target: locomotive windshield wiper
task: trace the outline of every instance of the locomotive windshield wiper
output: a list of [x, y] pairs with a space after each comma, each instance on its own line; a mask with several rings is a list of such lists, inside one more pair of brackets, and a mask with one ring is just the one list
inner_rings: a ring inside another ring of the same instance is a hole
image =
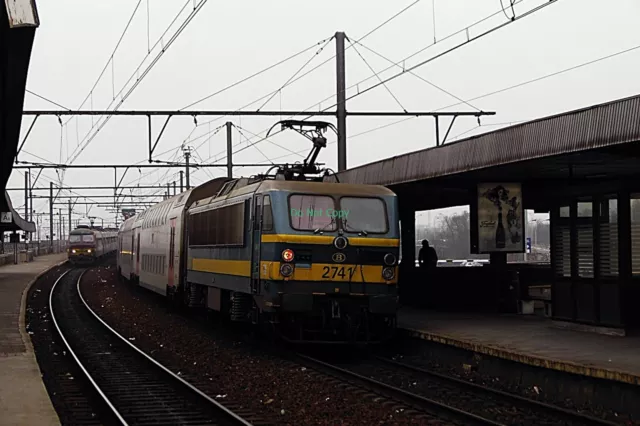
[[349, 225], [346, 220], [343, 219], [343, 227], [348, 227], [350, 232], [356, 232], [366, 236], [368, 235], [367, 231], [363, 229], [361, 230], [354, 228]]
[[315, 235], [316, 234], [319, 233], [323, 231], [328, 227], [331, 225], [334, 225], [336, 222], [334, 218], [332, 218], [330, 222], [321, 228], [318, 228], [313, 231]]

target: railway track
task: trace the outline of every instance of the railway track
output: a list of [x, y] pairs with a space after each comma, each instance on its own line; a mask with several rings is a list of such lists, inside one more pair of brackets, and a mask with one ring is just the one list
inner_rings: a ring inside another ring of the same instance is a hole
[[233, 412], [170, 371], [134, 346], [105, 323], [91, 310], [82, 297], [80, 290], [80, 282], [85, 269], [74, 268], [63, 273], [53, 285], [49, 298], [50, 315], [57, 330], [67, 349], [115, 417], [120, 425], [251, 425], [241, 415], [252, 415], [244, 412]]
[[477, 395], [484, 398], [489, 404], [498, 404], [501, 400], [512, 405], [514, 415], [530, 413], [537, 413], [539, 424], [567, 424], [600, 426], [605, 425], [614, 426], [616, 423], [583, 414], [579, 412], [560, 407], [488, 387], [425, 369], [385, 357], [377, 356], [374, 359], [393, 368], [399, 368], [411, 373], [416, 380], [423, 378], [429, 381], [430, 385], [457, 389], [458, 393], [462, 390], [470, 395]]
[[458, 408], [388, 384], [330, 363], [302, 354], [296, 354], [297, 362], [314, 369], [319, 372], [333, 377], [354, 386], [400, 404], [397, 408], [404, 410], [405, 414], [410, 413], [422, 419], [427, 418], [430, 424], [477, 425], [484, 425], [501, 426], [502, 424], [482, 417]]
[[359, 383], [369, 389], [407, 404], [417, 409], [436, 414], [440, 417], [467, 424], [498, 425], [616, 425], [610, 422], [569, 410], [475, 384], [382, 357], [377, 357], [346, 363], [329, 363], [303, 355], [297, 355], [306, 361], [313, 363], [326, 372]]

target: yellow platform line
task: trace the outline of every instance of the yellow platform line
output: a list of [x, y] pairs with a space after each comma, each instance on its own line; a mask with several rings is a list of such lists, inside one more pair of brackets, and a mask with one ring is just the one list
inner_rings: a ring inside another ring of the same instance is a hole
[[525, 354], [517, 351], [510, 351], [489, 345], [481, 344], [463, 340], [440, 334], [433, 333], [407, 327], [398, 329], [411, 337], [434, 342], [467, 350], [495, 357], [533, 366], [591, 377], [621, 382], [636, 385], [640, 385], [640, 376], [616, 370], [594, 367], [588, 367], [574, 362]]

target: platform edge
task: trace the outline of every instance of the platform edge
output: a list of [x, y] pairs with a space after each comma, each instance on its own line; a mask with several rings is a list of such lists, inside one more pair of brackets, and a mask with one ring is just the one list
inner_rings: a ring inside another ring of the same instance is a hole
[[398, 330], [411, 337], [421, 339], [459, 348], [470, 351], [529, 365], [594, 378], [615, 381], [635, 385], [640, 385], [640, 377], [629, 373], [601, 368], [588, 367], [570, 361], [566, 361], [529, 355], [514, 351], [510, 351], [489, 345], [485, 345], [459, 339], [444, 335], [407, 327]]
[[63, 265], [67, 262], [67, 258], [65, 260], [57, 263], [46, 268], [35, 276], [25, 287], [22, 292], [19, 317], [19, 329], [23, 343], [25, 347], [25, 355], [35, 368], [40, 377], [40, 384], [44, 393], [47, 398], [51, 419], [51, 425], [61, 425], [60, 419], [56, 410], [52, 403], [51, 398], [42, 379], [42, 372], [39, 367], [31, 340], [26, 330], [26, 308], [27, 298], [29, 291], [35, 282], [47, 273], [54, 269]]
[[20, 311], [19, 316], [19, 329], [24, 346], [25, 344], [26, 353], [30, 354], [34, 354], [34, 350], [29, 336], [26, 330], [26, 310], [27, 296], [29, 291], [35, 282], [48, 272], [67, 263], [67, 259], [64, 260], [48, 267], [36, 275], [26, 286], [23, 290], [21, 297]]

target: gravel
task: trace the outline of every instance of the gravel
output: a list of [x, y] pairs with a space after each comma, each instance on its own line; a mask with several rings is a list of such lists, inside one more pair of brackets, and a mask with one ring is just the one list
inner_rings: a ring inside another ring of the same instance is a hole
[[205, 391], [224, 404], [225, 399], [240, 402], [253, 412], [278, 424], [295, 425], [372, 425], [443, 424], [438, 422], [419, 420], [372, 398], [363, 398], [335, 381], [319, 378], [311, 371], [271, 355], [254, 344], [241, 333], [234, 335], [221, 328], [203, 326], [191, 319], [168, 311], [162, 303], [163, 299], [143, 290], [118, 281], [115, 266], [90, 269], [83, 278], [82, 291], [89, 304], [109, 325], [168, 368], [181, 374], [185, 379], [199, 383], [208, 382], [210, 386]]
[[356, 373], [428, 398], [506, 425], [530, 425], [534, 424], [543, 425], [581, 425], [585, 423], [580, 419], [569, 420], [564, 415], [548, 412], [542, 409], [532, 407], [526, 404], [518, 404], [509, 399], [489, 394], [480, 390], [472, 390], [442, 378], [434, 377], [411, 371], [375, 360], [368, 360], [339, 366]]
[[28, 293], [25, 322], [27, 330], [30, 336], [42, 376], [44, 384], [61, 424], [66, 425], [114, 425], [119, 424], [76, 363], [59, 336], [51, 319], [49, 308], [49, 293], [58, 277], [69, 268], [68, 264], [53, 269], [45, 274], [34, 283]]
[[448, 361], [443, 357], [436, 359], [432, 356], [435, 350], [434, 346], [440, 345], [415, 339], [410, 339], [387, 353], [386, 355], [401, 362], [421, 368], [513, 394], [554, 405], [619, 424], [632, 425], [640, 425], [640, 421], [628, 415], [593, 404], [580, 404], [568, 398], [557, 400], [546, 393], [542, 386], [522, 386], [519, 382], [520, 377], [512, 372], [511, 375], [501, 377], [480, 373], [474, 364], [480, 360], [473, 356], [474, 361], [469, 361], [468, 365], [461, 365], [459, 356]]

